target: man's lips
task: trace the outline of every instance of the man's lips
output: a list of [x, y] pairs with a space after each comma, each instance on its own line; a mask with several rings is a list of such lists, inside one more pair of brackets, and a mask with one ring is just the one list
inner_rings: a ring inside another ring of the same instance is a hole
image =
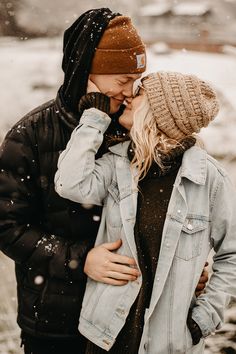
[[119, 99], [114, 97], [111, 97], [112, 99], [120, 103], [121, 105], [124, 101], [124, 97], [123, 99]]

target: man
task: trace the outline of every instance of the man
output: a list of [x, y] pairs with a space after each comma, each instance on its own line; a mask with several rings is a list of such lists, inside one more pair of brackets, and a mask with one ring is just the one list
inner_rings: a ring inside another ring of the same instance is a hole
[[[63, 59], [64, 82], [55, 99], [37, 108], [24, 117], [9, 131], [1, 148], [0, 157], [0, 249], [15, 261], [18, 296], [18, 316], [17, 321], [22, 330], [22, 337], [25, 353], [40, 354], [84, 353], [86, 341], [78, 332], [78, 322], [86, 281], [84, 266], [86, 274], [95, 280], [121, 286], [128, 281], [135, 280], [139, 274], [135, 268], [134, 260], [128, 257], [120, 256], [113, 252], [121, 246], [121, 241], [102, 245], [92, 249], [98, 228], [101, 211], [99, 207], [79, 205], [59, 197], [54, 190], [54, 179], [59, 153], [64, 150], [73, 129], [78, 125], [82, 111], [78, 111], [78, 104], [82, 96], [86, 95], [89, 78], [90, 85], [95, 84], [101, 92], [110, 97], [110, 113], [113, 120], [109, 134], [113, 134], [118, 128], [116, 120], [125, 98], [132, 97], [133, 83], [145, 71], [146, 63], [145, 48], [129, 18], [113, 13], [108, 9], [96, 9], [87, 12], [80, 16], [64, 34]], [[103, 154], [106, 149], [105, 144], [101, 147], [98, 155]], [[98, 100], [98, 105], [107, 104], [95, 96]]]

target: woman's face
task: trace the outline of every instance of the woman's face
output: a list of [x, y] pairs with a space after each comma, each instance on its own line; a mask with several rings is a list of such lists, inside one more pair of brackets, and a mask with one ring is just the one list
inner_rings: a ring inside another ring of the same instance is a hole
[[140, 89], [134, 98], [126, 100], [127, 104], [127, 105], [122, 115], [120, 116], [119, 121], [120, 124], [129, 131], [131, 130], [133, 124], [134, 114], [140, 106], [144, 98], [144, 94], [145, 94], [143, 89]]

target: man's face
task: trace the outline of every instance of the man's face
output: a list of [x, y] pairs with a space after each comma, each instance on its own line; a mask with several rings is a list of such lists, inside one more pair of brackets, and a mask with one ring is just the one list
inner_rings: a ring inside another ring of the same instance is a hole
[[90, 74], [89, 79], [98, 87], [99, 91], [105, 94], [111, 98], [110, 103], [110, 113], [116, 113], [126, 98], [132, 97], [133, 93], [133, 86], [135, 81], [141, 77], [141, 74], [116, 74], [112, 75], [108, 74], [106, 75]]

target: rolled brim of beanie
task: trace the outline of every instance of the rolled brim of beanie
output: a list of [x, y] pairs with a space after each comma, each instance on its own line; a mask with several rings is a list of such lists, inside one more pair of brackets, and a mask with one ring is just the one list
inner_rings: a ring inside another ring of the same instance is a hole
[[112, 49], [96, 49], [90, 73], [93, 74], [136, 74], [143, 73], [146, 69], [146, 62], [145, 45], [140, 45], [134, 48], [126, 49], [120, 49], [116, 50]]

